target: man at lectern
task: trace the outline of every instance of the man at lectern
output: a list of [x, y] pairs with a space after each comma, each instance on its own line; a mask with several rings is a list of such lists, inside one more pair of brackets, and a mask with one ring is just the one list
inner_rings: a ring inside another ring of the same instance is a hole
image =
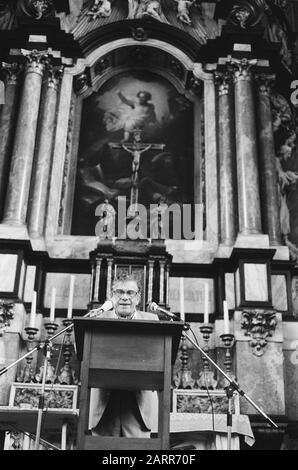
[[[100, 389], [91, 389], [90, 403], [89, 426], [93, 435], [110, 436], [139, 437], [150, 437], [150, 432], [154, 419], [157, 419], [157, 396], [156, 392], [144, 390], [136, 391], [112, 390]], [[136, 278], [130, 274], [115, 280], [112, 287], [113, 296], [111, 300], [114, 306], [113, 310], [103, 312], [99, 309], [90, 311], [90, 317], [113, 318], [117, 318], [154, 320], [158, 320], [157, 316], [151, 313], [137, 310], [137, 305], [139, 304], [141, 296], [140, 287]]]

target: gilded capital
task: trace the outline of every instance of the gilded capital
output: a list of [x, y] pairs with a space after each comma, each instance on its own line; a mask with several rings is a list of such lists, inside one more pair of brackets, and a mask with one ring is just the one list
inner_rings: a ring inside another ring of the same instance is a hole
[[276, 77], [274, 74], [270, 75], [268, 75], [263, 73], [255, 76], [255, 80], [258, 88], [258, 91], [261, 95], [270, 96], [272, 85], [274, 82]]
[[63, 74], [64, 68], [63, 66], [57, 67], [53, 67], [52, 65], [48, 65], [48, 69], [47, 84], [48, 88], [52, 88], [57, 91], [61, 82], [61, 81]]
[[36, 73], [40, 75], [43, 75], [45, 65], [49, 57], [49, 54], [47, 50], [40, 51], [36, 50], [32, 50], [32, 51], [22, 49], [21, 51], [23, 56], [25, 56], [27, 61], [26, 64], [26, 68], [25, 73]]
[[230, 71], [227, 71], [223, 72], [215, 72], [214, 76], [215, 78], [215, 82], [218, 88], [218, 92], [219, 96], [228, 95], [230, 91], [231, 87], [232, 80], [232, 76]]
[[257, 59], [253, 59], [249, 60], [250, 59], [244, 58], [240, 59], [232, 58], [229, 63], [229, 68], [233, 73], [234, 78], [234, 82], [243, 81], [248, 81], [252, 79], [251, 68], [255, 65], [257, 64]]
[[22, 66], [20, 64], [14, 63], [2, 63], [2, 69], [4, 73], [5, 81], [6, 85], [16, 85], [17, 83], [18, 77], [20, 74], [22, 70]]

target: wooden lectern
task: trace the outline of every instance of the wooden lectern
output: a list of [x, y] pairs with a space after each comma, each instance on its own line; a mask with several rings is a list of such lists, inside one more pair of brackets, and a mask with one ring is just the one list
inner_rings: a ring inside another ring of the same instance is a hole
[[[175, 362], [183, 326], [183, 322], [115, 319], [106, 319], [102, 318], [86, 319], [76, 317], [73, 319], [78, 358], [81, 362], [81, 388], [79, 406], [79, 417], [77, 439], [77, 449], [84, 450], [112, 450], [121, 449], [164, 450], [169, 449], [170, 385], [171, 387], [171, 365]], [[88, 428], [90, 387], [97, 388], [132, 390], [157, 390], [159, 395], [158, 426], [158, 438], [137, 438], [92, 436], [87, 434]]]

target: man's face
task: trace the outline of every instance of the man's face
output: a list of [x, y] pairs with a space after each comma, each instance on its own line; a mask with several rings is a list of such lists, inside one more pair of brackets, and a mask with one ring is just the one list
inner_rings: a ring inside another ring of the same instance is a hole
[[119, 281], [114, 285], [113, 292], [113, 298], [115, 311], [117, 316], [126, 318], [132, 316], [135, 311], [138, 304], [140, 300], [140, 294], [138, 290], [137, 283], [134, 281], [125, 281], [123, 282]]

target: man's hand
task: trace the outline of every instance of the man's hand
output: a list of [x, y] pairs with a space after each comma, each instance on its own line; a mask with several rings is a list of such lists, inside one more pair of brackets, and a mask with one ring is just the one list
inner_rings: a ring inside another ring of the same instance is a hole
[[95, 318], [100, 316], [100, 315], [104, 312], [100, 311], [100, 309], [94, 309], [89, 312], [88, 313], [88, 317], [91, 318]]

